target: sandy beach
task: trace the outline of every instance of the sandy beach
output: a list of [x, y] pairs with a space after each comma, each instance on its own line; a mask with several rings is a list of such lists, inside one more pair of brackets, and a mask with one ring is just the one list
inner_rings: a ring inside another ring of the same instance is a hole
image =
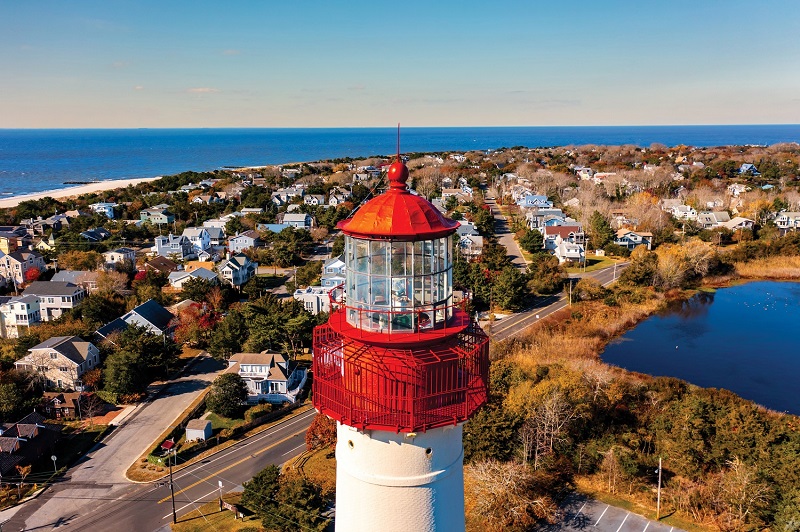
[[150, 178], [124, 179], [103, 181], [82, 185], [16, 196], [0, 199], [0, 208], [8, 208], [17, 206], [21, 201], [34, 200], [49, 197], [57, 199], [61, 199], [73, 197], [88, 193], [117, 189], [158, 179], [161, 177], [152, 177]]

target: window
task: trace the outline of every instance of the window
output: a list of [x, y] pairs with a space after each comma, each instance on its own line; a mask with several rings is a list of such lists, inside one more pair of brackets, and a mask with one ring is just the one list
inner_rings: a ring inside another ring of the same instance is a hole
[[58, 353], [50, 353], [50, 358], [54, 360], [58, 358]]
[[47, 303], [52, 303], [50, 304], [54, 303], [54, 298], [52, 297], [48, 297], [47, 299]]
[[59, 369], [59, 371], [64, 373], [68, 372], [68, 367], [64, 366], [61, 366], [57, 369]]

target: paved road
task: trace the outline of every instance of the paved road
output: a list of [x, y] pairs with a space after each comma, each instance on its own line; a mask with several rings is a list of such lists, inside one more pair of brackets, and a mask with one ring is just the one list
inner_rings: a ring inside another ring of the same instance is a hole
[[[513, 315], [491, 324], [491, 328], [485, 328], [493, 340], [500, 341], [510, 338], [523, 331], [541, 319], [569, 305], [568, 296], [562, 293], [550, 296], [537, 298], [533, 306]], [[577, 274], [572, 278], [583, 277], [594, 278], [602, 284], [607, 285], [614, 281], [628, 264], [620, 263], [615, 267], [613, 266], [584, 274]]]
[[491, 208], [495, 221], [494, 223], [495, 235], [501, 245], [505, 246], [508, 256], [512, 263], [523, 271], [527, 271], [527, 262], [523, 257], [522, 252], [509, 227], [507, 219], [500, 211], [496, 204], [494, 199], [487, 198], [485, 202]]
[[588, 531], [609, 532], [683, 532], [682, 530], [663, 523], [650, 520], [640, 515], [576, 494], [561, 508], [565, 511], [564, 519], [557, 525], [541, 526], [536, 529], [545, 532], [584, 532]]
[[215, 377], [221, 369], [221, 365], [209, 357], [202, 357], [180, 378], [164, 384], [157, 397], [141, 405], [121, 423], [119, 427], [82, 458], [78, 464], [68, 471], [67, 476], [34, 500], [22, 505], [0, 513], [0, 522], [12, 516], [11, 522], [15, 524], [5, 529], [10, 530], [49, 530], [62, 527], [66, 520], [92, 512], [100, 502], [117, 497], [130, 486], [124, 475], [125, 471], [184, 410]]

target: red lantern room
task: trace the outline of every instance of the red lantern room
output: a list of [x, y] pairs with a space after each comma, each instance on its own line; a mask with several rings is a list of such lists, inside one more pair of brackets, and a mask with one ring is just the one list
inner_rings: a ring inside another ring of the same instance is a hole
[[346, 283], [334, 298], [329, 323], [316, 328], [314, 335], [314, 372], [313, 401], [317, 410], [346, 425], [361, 429], [390, 430], [394, 432], [416, 432], [466, 421], [487, 400], [488, 338], [453, 298], [453, 236], [459, 224], [445, 217], [425, 199], [410, 192], [407, 187], [408, 169], [399, 159], [388, 170], [389, 190], [364, 204], [353, 217], [338, 224], [345, 236]]

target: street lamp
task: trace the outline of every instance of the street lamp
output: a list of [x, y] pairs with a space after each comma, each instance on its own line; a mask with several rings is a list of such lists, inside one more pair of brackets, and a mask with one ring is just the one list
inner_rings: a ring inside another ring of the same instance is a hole
[[54, 466], [54, 473], [58, 474], [57, 473], [57, 459], [56, 455], [51, 455], [51, 457], [50, 457], [53, 462]]

